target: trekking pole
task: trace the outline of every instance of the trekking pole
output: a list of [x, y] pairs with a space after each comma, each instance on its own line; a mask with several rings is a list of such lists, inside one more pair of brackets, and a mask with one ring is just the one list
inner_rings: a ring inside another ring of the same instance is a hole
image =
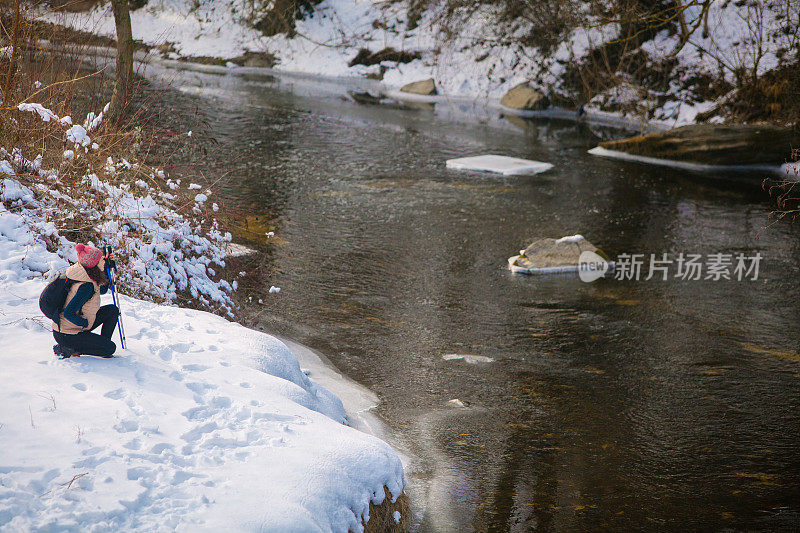
[[110, 288], [112, 295], [112, 299], [114, 303], [117, 307], [119, 311], [118, 322], [118, 329], [122, 348], [126, 350], [126, 339], [123, 326], [121, 310], [119, 306], [119, 303], [116, 297], [116, 293], [114, 284], [110, 269], [106, 269], [110, 284]]
[[[118, 329], [122, 348], [126, 350], [126, 341], [121, 311], [116, 295], [114, 277], [111, 272], [112, 267], [116, 273], [116, 262], [113, 260], [108, 260], [105, 270], [107, 276], [109, 280], [109, 285], [112, 295], [113, 304], [119, 309], [118, 322]], [[104, 251], [109, 256], [111, 252], [111, 246], [105, 246]]]

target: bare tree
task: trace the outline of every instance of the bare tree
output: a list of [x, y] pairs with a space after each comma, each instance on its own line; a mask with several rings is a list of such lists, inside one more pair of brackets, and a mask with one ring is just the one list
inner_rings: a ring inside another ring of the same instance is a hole
[[707, 38], [709, 34], [708, 17], [712, 0], [704, 0], [700, 2], [693, 0], [686, 2], [682, 0], [676, 0], [675, 7], [679, 24], [679, 31], [680, 38], [670, 55], [676, 56], [688, 42], [697, 29], [702, 25], [703, 29], [703, 38]]
[[128, 101], [133, 75], [133, 55], [134, 49], [128, 0], [111, 0], [112, 8], [116, 26], [117, 46], [116, 68], [114, 89], [109, 109], [108, 118], [115, 123], [123, 117]]
[[0, 55], [0, 74], [4, 75], [2, 82], [2, 102], [5, 108], [9, 105], [12, 99], [11, 94], [14, 87], [14, 81], [18, 66], [19, 52], [19, 42], [22, 32], [21, 27], [23, 23], [23, 19], [21, 7], [21, 2], [18, 0], [13, 7], [14, 11], [11, 20], [11, 27], [9, 28], [0, 22], [0, 27], [2, 30], [2, 37], [9, 43], [9, 47], [4, 48], [4, 53]]

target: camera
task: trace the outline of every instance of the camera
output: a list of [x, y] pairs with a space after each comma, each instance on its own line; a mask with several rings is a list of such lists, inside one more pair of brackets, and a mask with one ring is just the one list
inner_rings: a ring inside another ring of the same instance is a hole
[[104, 245], [102, 248], [103, 255], [106, 260], [106, 267], [110, 269], [116, 269], [116, 264], [115, 260], [109, 259], [109, 257], [113, 252], [113, 247], [109, 245]]

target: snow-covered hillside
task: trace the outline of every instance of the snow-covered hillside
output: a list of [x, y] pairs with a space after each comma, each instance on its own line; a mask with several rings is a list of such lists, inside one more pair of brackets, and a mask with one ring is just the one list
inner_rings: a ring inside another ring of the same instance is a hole
[[[785, 29], [798, 15], [791, 12], [791, 2], [738, 2], [712, 1], [705, 16], [693, 2], [683, 13], [688, 22], [708, 22], [689, 36], [685, 46], [675, 31], [662, 30], [630, 52], [637, 58], [631, 61], [670, 79], [656, 87], [623, 71], [612, 72], [584, 103], [564, 81], [568, 69], [581, 63], [593, 49], [622, 39], [621, 24], [595, 14], [586, 3], [571, 18], [573, 25], [550, 51], [520, 44], [533, 27], [522, 20], [505, 24], [495, 23], [496, 11], [486, 6], [457, 21], [457, 32], [447, 25], [443, 2], [427, 2], [421, 14], [410, 13], [409, 2], [380, 2], [369, 0], [323, 0], [310, 15], [296, 22], [294, 36], [283, 34], [266, 37], [253, 27], [253, 14], [246, 0], [199, 2], [192, 0], [152, 0], [132, 14], [134, 37], [152, 45], [172, 43], [170, 56], [210, 56], [227, 60], [248, 52], [265, 52], [276, 57], [278, 70], [333, 76], [380, 76], [389, 89], [432, 77], [443, 95], [495, 100], [520, 82], [527, 81], [546, 93], [566, 95], [593, 110], [607, 110], [681, 125], [693, 122], [698, 113], [709, 110], [725, 96], [708, 88], [709, 79], [722, 86], [749, 72], [764, 73], [792, 57], [796, 36]], [[109, 6], [101, 6], [86, 14], [47, 13], [48, 20], [113, 37], [114, 25]], [[368, 66], [350, 63], [362, 48], [376, 53], [387, 48], [419, 55], [410, 62], [385, 61]]]

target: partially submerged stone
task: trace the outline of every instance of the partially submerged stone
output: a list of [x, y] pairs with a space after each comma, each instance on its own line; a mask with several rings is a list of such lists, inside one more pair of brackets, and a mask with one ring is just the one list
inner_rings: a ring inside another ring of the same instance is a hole
[[401, 92], [422, 95], [434, 95], [438, 94], [434, 79], [430, 78], [430, 79], [413, 82], [405, 85], [400, 90]]
[[543, 93], [531, 87], [527, 82], [523, 82], [510, 90], [503, 96], [500, 102], [502, 106], [512, 109], [523, 110], [543, 110], [549, 106], [549, 100]]
[[509, 268], [514, 272], [530, 274], [538, 274], [572, 272], [577, 272], [579, 268], [579, 257], [585, 251], [591, 251], [603, 255], [599, 249], [580, 234], [558, 239], [550, 238], [539, 239], [531, 244], [518, 255], [508, 258]]
[[265, 244], [268, 243], [276, 245], [285, 244], [286, 241], [274, 235], [277, 230], [277, 226], [271, 216], [267, 214], [251, 214], [245, 216], [243, 220], [238, 220], [232, 223], [227, 226], [234, 237], [240, 242]]
[[243, 55], [227, 60], [240, 66], [249, 67], [272, 68], [276, 62], [275, 55], [263, 52], [256, 52], [248, 51]]
[[447, 168], [462, 170], [471, 170], [485, 172], [492, 172], [507, 175], [530, 174], [535, 174], [547, 171], [554, 166], [550, 163], [490, 154], [486, 155], [453, 159], [445, 161]]
[[368, 91], [348, 91], [348, 93], [352, 99], [356, 102], [361, 104], [374, 105], [380, 105], [383, 101], [385, 99], [385, 95], [381, 94], [374, 94]]
[[[745, 166], [765, 164], [779, 165], [786, 162], [790, 156], [793, 148], [800, 146], [800, 134], [792, 129], [765, 125], [732, 125], [698, 124], [626, 139], [599, 143], [599, 147], [612, 152], [618, 152], [635, 156], [703, 165], [734, 166]], [[602, 152], [595, 152], [599, 155], [607, 155]]]

